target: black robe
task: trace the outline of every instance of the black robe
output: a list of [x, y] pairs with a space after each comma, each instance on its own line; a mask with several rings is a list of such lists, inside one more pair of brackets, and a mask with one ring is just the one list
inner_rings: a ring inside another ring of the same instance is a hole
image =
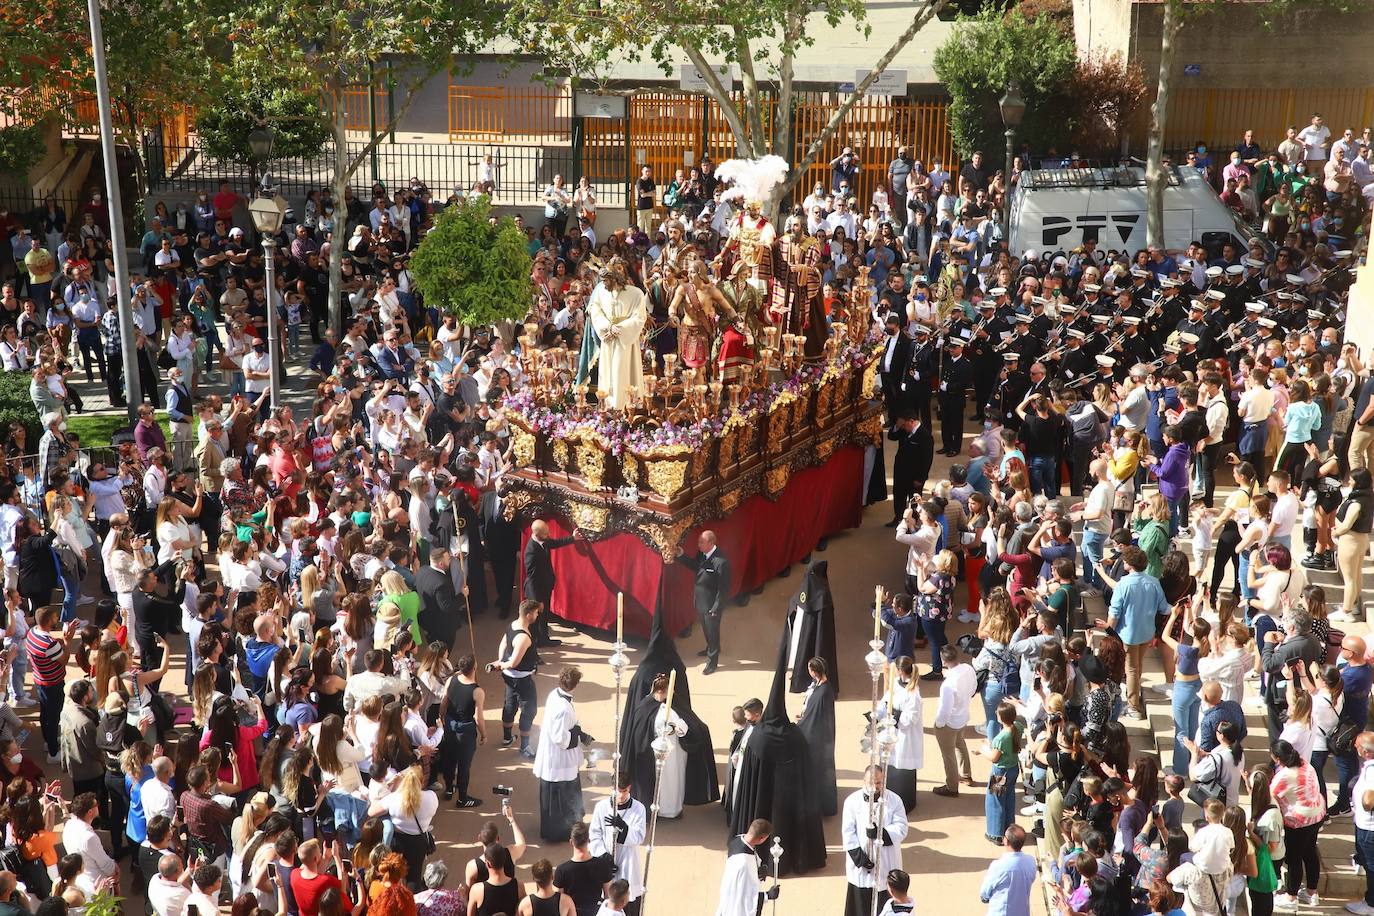
[[815, 685], [804, 709], [798, 726], [806, 738], [811, 753], [812, 771], [816, 775], [820, 811], [823, 816], [830, 817], [839, 812], [835, 763], [835, 741], [836, 731], [835, 708], [835, 694], [829, 681]]
[[807, 569], [798, 591], [789, 604], [789, 611], [785, 624], [784, 640], [789, 652], [793, 637], [794, 618], [792, 610], [800, 607], [802, 612], [796, 619], [796, 625], [801, 629], [790, 679], [790, 693], [803, 693], [812, 682], [806, 665], [812, 657], [824, 658], [828, 668], [828, 679], [835, 693], [839, 691], [839, 674], [836, 647], [835, 609], [828, 579], [828, 560], [815, 560]]
[[786, 708], [786, 681], [789, 643], [785, 631], [779, 647], [773, 683], [762, 720], [754, 729], [745, 747], [737, 777], [738, 791], [730, 812], [730, 835], [743, 835], [754, 818], [767, 818], [785, 847], [779, 869], [781, 875], [799, 874], [822, 868], [826, 861], [826, 846], [819, 800], [819, 781], [813, 770], [807, 739], [798, 726], [789, 720]]
[[672, 710], [686, 723], [687, 733], [679, 742], [687, 757], [684, 798], [684, 805], [710, 804], [721, 798], [711, 735], [708, 727], [692, 710], [686, 670], [672, 637], [661, 625], [661, 607], [653, 619], [650, 640], [626, 692], [626, 704], [622, 714], [620, 738], [623, 768], [629, 771], [633, 778], [632, 795], [647, 805], [652, 801], [655, 776], [655, 763], [651, 745], [654, 739], [654, 722], [660, 706], [650, 694], [654, 677], [677, 671]]

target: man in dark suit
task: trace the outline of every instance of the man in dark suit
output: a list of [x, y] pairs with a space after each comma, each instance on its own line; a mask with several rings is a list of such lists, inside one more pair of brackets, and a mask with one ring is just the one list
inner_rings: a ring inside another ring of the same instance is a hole
[[678, 548], [677, 561], [695, 570], [694, 603], [700, 618], [706, 642], [706, 649], [697, 654], [708, 659], [702, 673], [709, 675], [717, 669], [720, 655], [720, 626], [722, 613], [729, 596], [730, 580], [729, 562], [717, 548], [717, 539], [714, 531], [706, 530], [700, 533], [697, 544], [698, 555], [686, 557], [682, 548]]
[[967, 401], [967, 391], [974, 386], [974, 365], [965, 355], [964, 342], [959, 338], [951, 338], [946, 345], [949, 351], [942, 366], [939, 382], [939, 401], [942, 423], [942, 454], [949, 456], [958, 456], [962, 450], [963, 424]]
[[910, 411], [899, 415], [888, 437], [898, 443], [893, 466], [893, 496], [894, 518], [886, 527], [896, 527], [907, 509], [910, 497], [921, 494], [928, 478], [934, 455], [934, 443], [932, 430]]
[[429, 563], [416, 574], [415, 589], [420, 597], [419, 623], [427, 641], [438, 641], [451, 646], [455, 634], [462, 624], [462, 619], [459, 615], [464, 607], [456, 590], [451, 573], [452, 555], [447, 548], [437, 546], [430, 549]]
[[892, 423], [896, 414], [906, 401], [905, 386], [912, 348], [911, 341], [901, 330], [902, 319], [894, 312], [887, 316], [885, 323], [886, 342], [879, 358], [879, 374], [888, 423]]
[[560, 640], [549, 637], [547, 619], [552, 613], [551, 598], [556, 581], [556, 577], [551, 561], [551, 551], [573, 543], [577, 536], [550, 539], [548, 523], [538, 518], [531, 524], [531, 536], [525, 547], [523, 558], [524, 581], [522, 591], [524, 599], [532, 599], [540, 602], [545, 609], [536, 622], [534, 636], [536, 646], [550, 646], [562, 644]]

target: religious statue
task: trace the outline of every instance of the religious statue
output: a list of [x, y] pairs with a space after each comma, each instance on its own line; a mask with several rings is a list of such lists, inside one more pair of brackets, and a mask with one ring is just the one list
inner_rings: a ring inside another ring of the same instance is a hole
[[779, 243], [779, 269], [776, 276], [771, 307], [772, 320], [787, 334], [800, 334], [804, 336], [803, 351], [804, 360], [814, 361], [822, 358], [828, 333], [823, 298], [823, 276], [819, 266], [821, 254], [819, 245], [815, 238], [806, 234], [800, 219], [794, 217], [789, 220], [788, 231]]
[[615, 256], [608, 263], [599, 283], [593, 292], [587, 308], [587, 325], [598, 339], [599, 351], [595, 359], [599, 364], [598, 388], [608, 393], [603, 405], [612, 410], [631, 406], [631, 388], [642, 390], [644, 383], [640, 339], [648, 314], [643, 292], [628, 282], [624, 260]]
[[670, 310], [678, 324], [679, 354], [684, 367], [695, 369], [705, 366], [711, 359], [718, 318], [729, 307], [724, 297], [711, 280], [709, 272], [704, 262], [694, 258], [688, 263], [686, 280], [678, 285]]
[[672, 319], [671, 308], [677, 289], [682, 281], [682, 270], [675, 266], [665, 268], [650, 282], [647, 295], [650, 314], [649, 331], [645, 338], [654, 351], [657, 366], [662, 367], [664, 356], [678, 353], [678, 331]]
[[770, 326], [764, 306], [762, 291], [749, 282], [748, 266], [741, 260], [735, 263], [729, 281], [720, 289], [733, 310], [728, 320], [722, 323], [716, 359], [722, 381], [727, 383], [738, 380], [744, 367], [754, 364], [757, 341], [764, 327]]
[[763, 213], [763, 201], [769, 198], [772, 188], [784, 180], [788, 169], [787, 162], [780, 157], [770, 155], [758, 160], [728, 160], [715, 171], [722, 181], [733, 181], [733, 186], [722, 195], [722, 200], [744, 199], [744, 209], [729, 222], [729, 235], [719, 257], [723, 276], [731, 275], [736, 258], [748, 266], [750, 283], [768, 295], [775, 272], [774, 265], [775, 229]]
[[685, 229], [682, 222], [677, 219], [671, 219], [666, 222], [664, 227], [667, 238], [654, 265], [655, 272], [661, 274], [669, 270], [679, 268], [691, 244], [685, 240]]

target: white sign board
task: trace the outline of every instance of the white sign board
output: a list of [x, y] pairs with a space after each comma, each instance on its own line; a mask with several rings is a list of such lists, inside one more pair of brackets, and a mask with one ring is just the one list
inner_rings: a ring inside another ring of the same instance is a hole
[[[704, 77], [695, 65], [689, 63], [679, 65], [679, 84], [681, 89], [685, 91], [702, 92], [708, 91], [709, 87]], [[712, 67], [721, 83], [727, 88], [733, 88], [734, 78], [733, 66], [729, 64], [720, 64]]]
[[[906, 96], [908, 89], [908, 70], [886, 69], [870, 85], [866, 94], [872, 96]], [[857, 70], [855, 80], [856, 86], [869, 76], [869, 70]]]
[[574, 103], [575, 115], [586, 118], [612, 119], [625, 117], [627, 104], [625, 96], [607, 95], [585, 92], [575, 92], [574, 97]]

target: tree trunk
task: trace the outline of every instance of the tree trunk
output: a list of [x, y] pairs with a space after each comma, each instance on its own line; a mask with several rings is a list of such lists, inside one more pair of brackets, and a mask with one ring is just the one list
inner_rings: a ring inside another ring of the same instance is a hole
[[345, 203], [345, 193], [351, 172], [347, 148], [347, 137], [342, 88], [335, 79], [331, 84], [330, 91], [332, 108], [331, 125], [335, 149], [332, 182], [332, 193], [334, 201], [334, 221], [329, 261], [329, 326], [334, 330], [336, 342], [343, 340], [342, 275], [343, 252], [349, 236], [347, 209]]
[[1164, 193], [1167, 186], [1167, 175], [1163, 163], [1164, 132], [1166, 128], [1175, 40], [1181, 23], [1176, 5], [1180, 0], [1167, 0], [1164, 4], [1162, 36], [1156, 97], [1152, 107], [1152, 116], [1149, 130], [1146, 171], [1147, 197], [1147, 244], [1163, 247], [1165, 243], [1164, 232]]

